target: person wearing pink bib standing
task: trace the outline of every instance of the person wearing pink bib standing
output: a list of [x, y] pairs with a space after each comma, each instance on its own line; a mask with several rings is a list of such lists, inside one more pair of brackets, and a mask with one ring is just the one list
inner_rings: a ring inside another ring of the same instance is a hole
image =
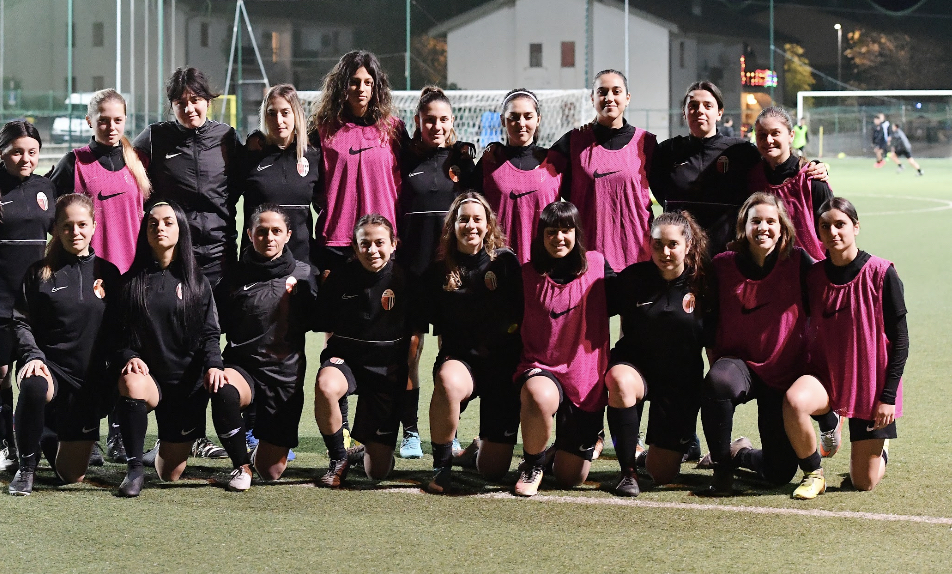
[[796, 244], [817, 260], [824, 259], [824, 252], [815, 232], [816, 210], [833, 195], [827, 182], [809, 178], [812, 165], [805, 159], [792, 153], [793, 123], [787, 112], [778, 107], [767, 107], [760, 112], [755, 123], [756, 143], [762, 158], [760, 165], [753, 167], [749, 172], [748, 187], [751, 192], [765, 191], [775, 195], [783, 200], [796, 231]]
[[603, 423], [608, 394], [604, 375], [608, 367], [609, 349], [609, 312], [605, 278], [614, 276], [604, 257], [596, 251], [586, 251], [580, 212], [571, 202], [554, 202], [541, 212], [530, 260], [522, 269], [524, 289], [523, 352], [514, 379], [521, 387], [521, 420], [524, 457], [514, 491], [519, 497], [536, 495], [545, 470], [549, 440], [555, 418], [555, 436], [553, 470], [558, 483], [567, 489], [579, 485], [587, 478]]
[[902, 376], [908, 355], [909, 343], [903, 287], [893, 263], [860, 250], [855, 242], [861, 228], [856, 209], [848, 200], [837, 197], [824, 203], [819, 209], [818, 234], [829, 256], [812, 267], [806, 276], [811, 325], [808, 331], [809, 374], [798, 378], [787, 392], [783, 404], [784, 425], [804, 473], [802, 481], [792, 494], [794, 499], [811, 499], [824, 493], [826, 486], [815, 434], [810, 417], [834, 412], [848, 418], [851, 444], [850, 480], [855, 488], [865, 491], [874, 489], [885, 473], [889, 439], [897, 438], [896, 421], [902, 414]]
[[[782, 414], [783, 395], [803, 369], [803, 333], [806, 321], [803, 284], [806, 273], [814, 261], [803, 250], [794, 245], [796, 234], [782, 200], [770, 194], [759, 192], [747, 199], [738, 216], [735, 240], [727, 245], [729, 250], [714, 257], [710, 302], [712, 308], [705, 318], [705, 329], [713, 335], [713, 342], [708, 344], [711, 366], [702, 386], [701, 415], [703, 429], [710, 451], [698, 465], [714, 469], [713, 484], [698, 493], [710, 496], [729, 496], [733, 494], [733, 474], [736, 467], [751, 469], [768, 483], [778, 485], [789, 482], [795, 473], [797, 460], [783, 427]], [[758, 427], [762, 448], [754, 449], [751, 441], [743, 437], [731, 442], [731, 436], [735, 407], [755, 399], [758, 406]]]
[[541, 118], [538, 97], [526, 88], [517, 88], [507, 93], [503, 100], [501, 120], [507, 140], [504, 144], [494, 142], [485, 150], [475, 169], [470, 187], [483, 193], [497, 217], [498, 224], [521, 264], [529, 261], [531, 244], [542, 209], [559, 198], [562, 177], [549, 157], [549, 150], [537, 144], [535, 137]]
[[596, 74], [591, 95], [597, 117], [592, 123], [573, 130], [561, 137], [553, 147], [554, 157], [562, 172], [561, 197], [577, 206], [586, 234], [585, 240], [587, 247], [603, 254], [613, 269], [620, 270], [634, 263], [651, 259], [649, 229], [652, 218], [648, 173], [657, 140], [655, 135], [629, 124], [623, 116], [630, 100], [627, 78], [620, 72], [608, 69]]

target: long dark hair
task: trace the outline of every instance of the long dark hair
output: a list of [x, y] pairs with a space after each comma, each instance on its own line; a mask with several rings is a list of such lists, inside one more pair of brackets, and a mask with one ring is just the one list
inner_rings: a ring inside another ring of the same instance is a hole
[[325, 76], [320, 98], [310, 124], [310, 131], [315, 132], [322, 128], [326, 128], [328, 137], [331, 137], [343, 126], [347, 92], [350, 79], [362, 66], [374, 80], [372, 93], [365, 116], [380, 130], [384, 142], [395, 138], [395, 131], [391, 118], [394, 113], [389, 82], [381, 64], [373, 53], [360, 50], [345, 53], [331, 71]]
[[87, 210], [91, 219], [95, 225], [95, 210], [91, 199], [83, 193], [71, 193], [59, 197], [55, 204], [54, 231], [51, 238], [47, 244], [43, 260], [43, 265], [40, 270], [40, 278], [44, 281], [48, 281], [56, 270], [60, 268], [65, 249], [60, 236], [60, 226], [65, 218], [67, 208], [76, 204], [80, 205]]
[[154, 254], [148, 242], [148, 221], [151, 213], [156, 207], [167, 205], [173, 210], [179, 230], [179, 235], [172, 266], [177, 266], [181, 276], [182, 297], [177, 309], [177, 327], [187, 344], [195, 344], [199, 340], [205, 318], [204, 305], [206, 284], [195, 259], [188, 219], [180, 206], [173, 202], [162, 201], [152, 206], [143, 218], [137, 239], [135, 256], [130, 269], [123, 278], [123, 285], [120, 293], [122, 324], [134, 346], [140, 346], [144, 340], [143, 334], [153, 327], [149, 312], [147, 285], [147, 275], [154, 262]]
[[708, 241], [707, 235], [704, 230], [686, 210], [676, 212], [665, 212], [654, 219], [651, 225], [651, 234], [657, 228], [663, 225], [672, 225], [680, 227], [686, 242], [685, 267], [688, 272], [688, 278], [691, 290], [697, 297], [703, 297], [706, 289], [706, 270], [709, 264], [708, 251], [707, 245]]
[[577, 207], [570, 202], [556, 201], [545, 207], [541, 213], [530, 248], [530, 260], [533, 267], [538, 273], [545, 275], [552, 271], [558, 260], [550, 255], [545, 247], [545, 228], [575, 228], [575, 245], [573, 249], [565, 258], [569, 266], [569, 271], [577, 277], [582, 275], [587, 271], [588, 265], [584, 243], [584, 231], [581, 225], [581, 218]]

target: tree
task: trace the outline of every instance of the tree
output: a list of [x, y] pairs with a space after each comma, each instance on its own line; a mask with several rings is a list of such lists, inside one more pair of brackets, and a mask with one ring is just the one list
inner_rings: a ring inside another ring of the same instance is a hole
[[906, 34], [898, 33], [888, 34], [870, 30], [858, 29], [847, 34], [849, 47], [844, 53], [851, 61], [853, 76], [853, 84], [866, 89], [938, 89], [947, 87], [947, 79], [952, 68], [946, 54], [929, 38], [912, 38]]
[[809, 60], [804, 55], [804, 50], [800, 45], [788, 43], [784, 45], [786, 56], [784, 67], [784, 91], [786, 103], [795, 102], [797, 98], [797, 93], [801, 91], [809, 91], [816, 82], [812, 74], [812, 69], [809, 64]]
[[411, 38], [411, 70], [412, 86], [419, 87], [431, 84], [441, 86], [446, 86], [447, 76], [447, 46], [445, 38], [436, 38], [421, 34]]

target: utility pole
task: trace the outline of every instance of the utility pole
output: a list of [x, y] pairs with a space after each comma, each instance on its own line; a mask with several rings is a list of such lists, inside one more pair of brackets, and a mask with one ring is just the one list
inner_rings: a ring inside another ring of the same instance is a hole
[[411, 90], [410, 65], [411, 59], [410, 61], [411, 53], [410, 55], [411, 45], [411, 25], [410, 14], [411, 0], [406, 0], [406, 45], [405, 66], [406, 86], [406, 90]]

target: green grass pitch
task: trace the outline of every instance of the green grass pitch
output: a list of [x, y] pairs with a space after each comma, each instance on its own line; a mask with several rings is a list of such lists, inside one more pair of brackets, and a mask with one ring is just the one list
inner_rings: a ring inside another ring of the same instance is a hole
[[[905, 374], [905, 416], [899, 420], [899, 439], [893, 441], [887, 475], [874, 492], [864, 494], [840, 486], [848, 470], [849, 444], [825, 463], [829, 492], [812, 502], [790, 500], [793, 484], [771, 491], [739, 479], [746, 492], [736, 498], [712, 501], [691, 496], [691, 489], [709, 480], [709, 473], [684, 464], [678, 485], [646, 491], [634, 501], [620, 500], [609, 493], [619, 470], [610, 448], [594, 465], [588, 484], [563, 492], [547, 479], [537, 499], [519, 500], [506, 495], [516, 478], [519, 448], [504, 484], [487, 484], [469, 471], [456, 472], [463, 495], [441, 497], [422, 494], [419, 486], [430, 478], [431, 457], [412, 462], [398, 458], [392, 479], [376, 485], [353, 471], [348, 489], [332, 491], [311, 486], [316, 467], [323, 470], [328, 460], [309, 406], [322, 335], [309, 335], [308, 397], [300, 430], [301, 443], [284, 479], [275, 484], [256, 484], [246, 493], [229, 493], [213, 483], [229, 470], [226, 461], [191, 460], [183, 481], [163, 485], [149, 469], [146, 487], [139, 499], [127, 500], [113, 496], [125, 468], [111, 463], [90, 470], [85, 484], [56, 487], [48, 470], [40, 469], [34, 495], [23, 499], [0, 495], [0, 523], [5, 540], [0, 546], [0, 570], [189, 572], [198, 570], [431, 572], [436, 571], [700, 571], [861, 570], [930, 571], [948, 569], [948, 549], [952, 543], [952, 494], [949, 489], [951, 408], [947, 389], [952, 357], [947, 348], [951, 337], [952, 163], [948, 160], [922, 160], [925, 178], [908, 168], [899, 176], [891, 168], [873, 169], [873, 160], [830, 160], [833, 192], [855, 201], [861, 217], [860, 248], [893, 261], [905, 285], [912, 350]], [[427, 416], [436, 339], [427, 337], [421, 372], [424, 378], [420, 409], [421, 432], [428, 452]], [[757, 439], [754, 404], [739, 407], [733, 433]], [[476, 402], [463, 416], [459, 437], [464, 444], [476, 434]], [[10, 476], [0, 476], [3, 489]]]

